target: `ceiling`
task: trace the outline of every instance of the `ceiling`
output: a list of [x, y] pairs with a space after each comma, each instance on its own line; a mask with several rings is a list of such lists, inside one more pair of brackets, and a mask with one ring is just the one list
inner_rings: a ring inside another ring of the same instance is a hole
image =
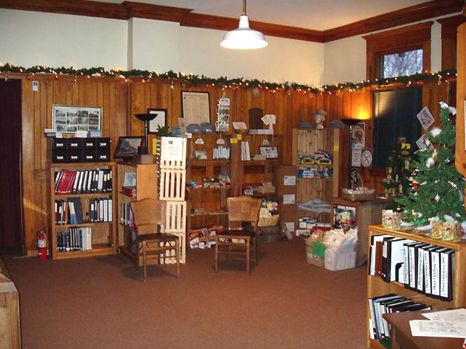
[[[248, 0], [247, 5], [247, 13], [250, 20], [317, 30], [325, 30], [330, 29], [393, 11], [427, 2], [426, 0]], [[134, 0], [138, 2], [191, 9], [193, 13], [205, 14], [226, 17], [239, 18], [242, 11], [243, 1], [239, 0]], [[124, 0], [100, 0], [99, 1], [119, 4]]]

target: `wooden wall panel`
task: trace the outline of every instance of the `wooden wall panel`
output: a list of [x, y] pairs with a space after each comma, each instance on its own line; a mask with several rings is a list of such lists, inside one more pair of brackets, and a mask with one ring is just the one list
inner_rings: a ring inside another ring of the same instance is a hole
[[[135, 118], [133, 114], [146, 112], [148, 108], [166, 108], [168, 115], [167, 124], [171, 127], [178, 126], [178, 118], [182, 115], [181, 104], [181, 91], [202, 91], [209, 92], [212, 124], [216, 119], [216, 103], [221, 96], [231, 98], [231, 120], [248, 122], [248, 109], [253, 108], [261, 108], [265, 114], [273, 114], [277, 115], [276, 134], [281, 134], [282, 144], [281, 159], [283, 164], [290, 164], [292, 129], [298, 126], [301, 121], [314, 122], [315, 109], [322, 108], [328, 111], [326, 123], [335, 119], [368, 118], [366, 144], [371, 145], [372, 90], [368, 88], [352, 92], [347, 91], [318, 94], [282, 90], [272, 91], [255, 88], [225, 88], [219, 85], [197, 86], [176, 81], [156, 80], [144, 81], [139, 78], [130, 79], [95, 77], [70, 77], [47, 75], [34, 75], [29, 80], [25, 74], [12, 77], [22, 79], [23, 147], [22, 161], [23, 165], [23, 197], [25, 237], [26, 250], [32, 252], [35, 248], [35, 233], [42, 226], [48, 226], [50, 217], [49, 190], [50, 141], [43, 134], [44, 129], [52, 126], [52, 104], [94, 106], [103, 107], [103, 136], [112, 137], [112, 154], [119, 136], [143, 134], [143, 123]], [[430, 107], [434, 115], [438, 115], [438, 102], [448, 97], [449, 85], [433, 82], [425, 85], [423, 96], [424, 104]], [[32, 92], [32, 80], [38, 80], [41, 84], [38, 92]], [[379, 183], [366, 170], [368, 183]]]

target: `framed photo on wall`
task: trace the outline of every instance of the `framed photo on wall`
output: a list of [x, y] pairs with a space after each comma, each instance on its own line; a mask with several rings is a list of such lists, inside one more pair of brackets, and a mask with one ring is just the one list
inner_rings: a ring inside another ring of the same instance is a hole
[[123, 159], [128, 159], [133, 157], [133, 156], [138, 154], [138, 148], [143, 145], [144, 141], [144, 136], [124, 136], [119, 138], [115, 151], [114, 158]]
[[194, 124], [210, 123], [210, 111], [209, 92], [201, 92], [181, 91], [182, 107], [182, 117], [184, 120], [186, 125]]
[[156, 116], [155, 118], [149, 121], [149, 128], [148, 132], [151, 133], [157, 133], [159, 127], [161, 128], [165, 126], [166, 126], [167, 114], [167, 109], [161, 109], [149, 108], [147, 111], [148, 114], [155, 114]]
[[77, 131], [96, 131], [101, 132], [102, 122], [102, 108], [98, 107], [65, 106], [63, 105], [52, 105], [52, 128], [61, 133], [73, 133]]

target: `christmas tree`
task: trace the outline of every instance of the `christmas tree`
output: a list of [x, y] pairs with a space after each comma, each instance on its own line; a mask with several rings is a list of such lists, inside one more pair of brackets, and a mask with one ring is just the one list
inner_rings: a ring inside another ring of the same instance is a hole
[[384, 182], [385, 194], [386, 197], [394, 197], [407, 192], [409, 185], [409, 181], [408, 179], [412, 172], [410, 167], [411, 163], [411, 144], [407, 143], [405, 137], [399, 137], [398, 141], [395, 145], [388, 159], [386, 169], [386, 178], [382, 181]]
[[465, 220], [465, 212], [463, 200], [464, 184], [464, 177], [456, 170], [454, 156], [455, 152], [456, 136], [455, 126], [450, 117], [450, 113], [454, 115], [457, 111], [441, 101], [440, 128], [434, 128], [427, 132], [427, 142], [428, 148], [416, 152], [416, 158], [412, 163], [412, 174], [409, 178], [410, 186], [406, 194], [394, 199], [397, 203], [401, 205], [407, 215], [408, 220], [418, 225], [427, 222], [428, 218], [437, 217], [441, 220], [445, 220], [445, 215], [450, 216], [455, 220], [461, 222]]

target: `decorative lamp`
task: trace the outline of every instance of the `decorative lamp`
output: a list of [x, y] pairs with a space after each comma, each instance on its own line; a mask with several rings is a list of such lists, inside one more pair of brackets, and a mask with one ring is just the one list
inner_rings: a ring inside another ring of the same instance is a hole
[[157, 115], [156, 113], [148, 114], [150, 113], [144, 113], [140, 114], [135, 114], [136, 118], [144, 122], [144, 145], [140, 146], [138, 150], [138, 153], [142, 155], [144, 154], [148, 154], [148, 138], [149, 122], [154, 119]]
[[239, 27], [233, 30], [226, 33], [223, 40], [220, 44], [223, 48], [240, 49], [252, 49], [263, 48], [269, 45], [268, 44], [264, 36], [261, 32], [254, 30], [249, 27], [249, 21], [248, 17], [246, 13], [246, 0], [243, 0], [243, 12], [239, 20]]

